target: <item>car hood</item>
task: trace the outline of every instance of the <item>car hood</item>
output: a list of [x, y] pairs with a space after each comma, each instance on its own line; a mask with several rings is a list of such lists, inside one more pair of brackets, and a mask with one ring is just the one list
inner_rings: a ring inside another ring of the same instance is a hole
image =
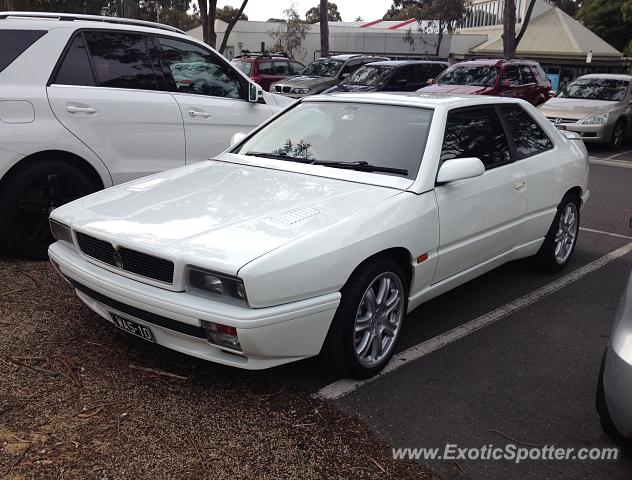
[[317, 86], [324, 86], [322, 87], [333, 85], [338, 82], [335, 77], [325, 77], [303, 76], [295, 76], [280, 81], [275, 83], [276, 84], [290, 85], [290, 86], [298, 88], [309, 88]]
[[484, 94], [493, 89], [492, 88], [483, 86], [467, 85], [448, 85], [434, 84], [423, 88], [418, 91], [428, 93], [450, 93], [473, 94]]
[[278, 107], [285, 107], [295, 102], [295, 100], [286, 96], [267, 92], [263, 91], [263, 96], [265, 103], [273, 108]]
[[60, 207], [54, 211], [52, 217], [78, 230], [114, 244], [175, 261], [182, 264], [191, 264], [235, 276], [239, 269], [249, 262], [300, 237], [375, 207], [385, 199], [402, 192], [395, 189], [254, 166], [211, 160], [154, 175], [93, 194]]
[[545, 103], [537, 107], [546, 117], [554, 117], [580, 119], [592, 114], [602, 113], [606, 111], [611, 111], [619, 107], [620, 103], [611, 101], [579, 99], [559, 98], [555, 97], [550, 99]]

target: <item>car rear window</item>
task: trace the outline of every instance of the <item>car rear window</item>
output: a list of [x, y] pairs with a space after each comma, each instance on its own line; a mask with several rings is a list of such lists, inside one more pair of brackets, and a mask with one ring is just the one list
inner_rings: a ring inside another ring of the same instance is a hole
[[251, 73], [252, 67], [252, 63], [250, 62], [234, 60], [230, 63], [244, 73], [245, 75], [249, 76]]
[[48, 32], [44, 30], [0, 30], [0, 31], [0, 72], [2, 71], [14, 61], [28, 48]]

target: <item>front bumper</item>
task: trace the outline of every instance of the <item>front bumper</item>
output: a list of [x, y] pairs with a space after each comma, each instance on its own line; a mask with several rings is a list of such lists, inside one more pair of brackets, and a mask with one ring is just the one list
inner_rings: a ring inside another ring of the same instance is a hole
[[576, 123], [564, 123], [560, 124], [556, 124], [556, 127], [565, 130], [577, 133], [581, 136], [582, 140], [586, 143], [606, 143], [610, 141], [612, 136], [614, 125], [609, 123], [598, 125], [587, 125]]
[[[151, 330], [158, 344], [191, 356], [239, 368], [255, 370], [267, 368], [313, 356], [319, 353], [340, 300], [339, 292], [277, 306], [257, 309], [225, 304], [183, 292], [174, 292], [155, 287], [112, 273], [89, 262], [73, 248], [60, 241], [49, 246], [49, 257], [65, 278], [73, 285], [79, 298], [94, 311], [113, 324], [111, 312], [135, 321]], [[202, 320], [235, 327], [242, 349], [241, 353], [213, 345], [203, 337]]]

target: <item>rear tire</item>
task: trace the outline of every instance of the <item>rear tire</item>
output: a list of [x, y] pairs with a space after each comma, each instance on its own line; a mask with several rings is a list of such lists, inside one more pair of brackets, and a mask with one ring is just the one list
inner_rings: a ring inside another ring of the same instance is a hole
[[407, 305], [408, 289], [402, 269], [395, 263], [384, 257], [379, 257], [358, 267], [341, 291], [342, 296], [340, 304], [330, 327], [321, 356], [338, 373], [344, 377], [363, 379], [375, 375], [386, 366], [394, 352], [405, 320]]
[[3, 239], [6, 248], [15, 254], [37, 260], [47, 260], [47, 247], [53, 241], [48, 222], [49, 213], [57, 207], [95, 191], [95, 187], [87, 175], [71, 164], [55, 159], [45, 159], [36, 161], [13, 173], [4, 180], [0, 193], [0, 231], [4, 232]]
[[580, 200], [575, 194], [566, 194], [557, 208], [557, 212], [543, 243], [535, 258], [537, 264], [545, 270], [553, 273], [558, 272], [565, 268], [570, 261], [574, 252], [579, 232], [580, 216]]

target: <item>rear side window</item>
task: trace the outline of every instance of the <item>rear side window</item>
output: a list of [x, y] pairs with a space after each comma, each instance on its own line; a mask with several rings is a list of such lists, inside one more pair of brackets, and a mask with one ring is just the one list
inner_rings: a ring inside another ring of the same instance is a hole
[[97, 81], [100, 87], [106, 87], [149, 90], [158, 90], [157, 81], [151, 60], [148, 46], [144, 35], [115, 32], [92, 31], [83, 33], [92, 60]]
[[517, 66], [507, 66], [504, 70], [501, 79], [503, 81], [508, 81], [515, 85], [519, 85], [522, 84], [519, 70]]
[[57, 73], [56, 77], [52, 83], [63, 85], [96, 86], [86, 47], [83, 40], [83, 36], [80, 34], [75, 37], [67, 51]]
[[0, 31], [0, 72], [2, 71], [16, 59], [30, 46], [48, 32], [41, 30], [0, 30]]
[[494, 168], [512, 161], [510, 151], [503, 127], [493, 107], [450, 111], [448, 115], [441, 157], [442, 162], [457, 158], [476, 157], [482, 161], [486, 169]]
[[259, 63], [259, 74], [262, 75], [272, 75], [273, 73], [273, 66], [271, 62], [263, 62]]
[[505, 105], [500, 107], [501, 112], [507, 123], [511, 135], [516, 147], [518, 158], [522, 159], [545, 151], [553, 148], [553, 144], [541, 127], [535, 121], [523, 108], [518, 105]]
[[520, 66], [520, 70], [523, 84], [527, 84], [536, 83], [536, 79], [528, 65]]
[[305, 67], [301, 64], [297, 62], [290, 62], [289, 66], [290, 68], [290, 74], [292, 75], [296, 75], [300, 73]]

